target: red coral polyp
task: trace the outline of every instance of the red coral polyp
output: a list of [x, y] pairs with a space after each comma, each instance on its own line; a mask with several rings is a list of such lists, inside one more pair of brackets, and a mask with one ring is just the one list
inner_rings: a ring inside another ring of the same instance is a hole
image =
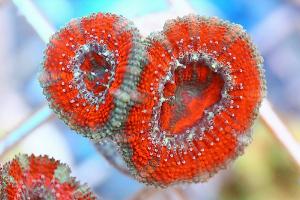
[[[138, 61], [140, 54], [139, 50], [141, 45], [139, 32], [133, 27], [131, 22], [122, 17], [116, 15], [99, 13], [79, 19], [73, 20], [53, 36], [50, 41], [45, 52], [45, 59], [40, 76], [40, 81], [46, 96], [51, 106], [58, 115], [73, 129], [96, 141], [100, 139], [114, 134], [113, 130], [121, 125], [119, 123], [126, 111], [127, 102], [124, 99], [124, 90], [128, 90], [134, 87], [123, 82], [126, 77], [139, 63]], [[121, 105], [123, 109], [117, 109], [117, 105]]]
[[146, 40], [147, 61], [142, 70], [137, 88], [137, 92], [143, 97], [130, 110], [123, 130], [124, 135], [120, 143], [123, 147], [123, 156], [129, 165], [133, 174], [141, 181], [150, 184], [165, 186], [180, 182], [192, 182], [205, 181], [221, 168], [223, 168], [240, 154], [251, 139], [251, 126], [257, 115], [258, 108], [264, 95], [265, 90], [263, 73], [261, 68], [262, 60], [246, 33], [240, 26], [214, 18], [207, 18], [192, 15], [167, 22], [162, 32], [152, 34]]
[[96, 197], [86, 185], [80, 185], [74, 178], [70, 176], [70, 171], [69, 167], [54, 159], [50, 159], [46, 156], [42, 157], [29, 156], [25, 155], [19, 155], [11, 161], [5, 164], [3, 168], [0, 172], [0, 179], [1, 183], [0, 188], [0, 200], [15, 200], [26, 199], [37, 200], [41, 199], [74, 200], [96, 200]]
[[205, 181], [219, 170], [225, 167], [240, 154], [251, 139], [251, 128], [265, 92], [265, 81], [262, 67], [263, 61], [247, 34], [240, 25], [233, 24], [216, 18], [208, 18], [192, 15], [167, 21], [162, 32], [153, 33], [142, 42], [138, 32], [127, 19], [114, 15], [100, 13], [72, 21], [51, 39], [46, 51], [46, 57], [40, 79], [47, 98], [55, 112], [72, 128], [97, 142], [104, 138], [112, 140], [118, 145], [132, 175], [143, 183], [164, 187], [176, 183]]

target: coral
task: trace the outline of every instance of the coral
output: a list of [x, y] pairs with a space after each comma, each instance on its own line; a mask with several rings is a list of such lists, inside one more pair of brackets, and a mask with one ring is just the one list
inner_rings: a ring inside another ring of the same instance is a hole
[[42, 199], [57, 200], [94, 200], [98, 198], [94, 195], [86, 185], [80, 185], [74, 178], [70, 176], [70, 168], [56, 160], [48, 158], [47, 156], [39, 156], [39, 157], [23, 155], [18, 155], [11, 161], [4, 165], [0, 172], [0, 200], [15, 200], [26, 199], [38, 200]]
[[47, 48], [44, 65], [40, 78], [42, 86], [50, 105], [59, 116], [72, 128], [97, 142], [105, 138], [117, 144], [123, 158], [127, 164], [132, 175], [140, 181], [147, 184], [165, 187], [176, 183], [205, 181], [240, 155], [251, 140], [251, 128], [266, 90], [262, 58], [241, 26], [215, 18], [207, 18], [196, 15], [192, 15], [168, 21], [161, 32], [153, 33], [142, 42], [138, 31], [125, 18], [114, 15], [100, 13], [72, 21], [52, 38]]
[[262, 69], [262, 59], [241, 26], [224, 21], [217, 18], [206, 18], [194, 15], [166, 22], [162, 32], [152, 34], [146, 40], [147, 61], [142, 70], [137, 88], [137, 92], [143, 97], [130, 110], [124, 126], [122, 139], [119, 143], [123, 149], [123, 157], [129, 165], [132, 172], [143, 183], [165, 186], [180, 182], [194, 182], [205, 181], [220, 169], [225, 167], [242, 152], [244, 148], [251, 140], [251, 128], [253, 121], [256, 117], [265, 89], [264, 77]]
[[44, 93], [53, 109], [63, 121], [73, 129], [96, 141], [100, 139], [114, 134], [114, 129], [120, 126], [127, 109], [130, 91], [134, 88], [134, 78], [130, 78], [130, 82], [124, 81], [138, 73], [139, 58], [141, 53], [141, 39], [138, 30], [134, 28], [131, 22], [122, 17], [116, 15], [99, 13], [79, 19], [73, 20], [53, 36], [50, 41], [45, 52], [45, 58], [40, 76], [40, 82], [43, 88]]

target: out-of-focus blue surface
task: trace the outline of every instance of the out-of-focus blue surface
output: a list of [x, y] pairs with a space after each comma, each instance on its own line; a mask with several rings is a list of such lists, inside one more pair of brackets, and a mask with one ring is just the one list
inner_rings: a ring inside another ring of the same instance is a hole
[[118, 14], [130, 18], [141, 16], [152, 12], [156, 12], [161, 11], [168, 8], [167, 1], [163, 0], [142, 0], [144, 1], [136, 0], [76, 0], [72, 1], [68, 0], [53, 0], [49, 1], [39, 0], [35, 0], [36, 4], [40, 7], [54, 25], [57, 27], [63, 26], [66, 23], [72, 18], [81, 17], [92, 13], [99, 12], [106, 12]]
[[[252, 1], [244, 0], [189, 0], [189, 1], [196, 11], [204, 9], [202, 8], [203, 2], [209, 3], [213, 5], [220, 11], [221, 17], [233, 22], [243, 25], [247, 30], [253, 26], [271, 12], [275, 8], [280, 5], [280, 0], [250, 0]], [[201, 14], [201, 12], [198, 13]]]

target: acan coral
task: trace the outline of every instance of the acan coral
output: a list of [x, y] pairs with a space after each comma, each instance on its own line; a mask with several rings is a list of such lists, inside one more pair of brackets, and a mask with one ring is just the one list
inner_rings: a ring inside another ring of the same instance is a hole
[[4, 165], [0, 172], [0, 199], [3, 200], [75, 200], [97, 200], [96, 196], [90, 190], [87, 185], [82, 185], [70, 176], [70, 168], [56, 160], [48, 158], [47, 156], [39, 156], [39, 157], [23, 155], [18, 155], [11, 161]]
[[177, 183], [205, 181], [241, 154], [246, 146], [251, 140], [251, 127], [257, 115], [260, 104], [265, 93], [265, 82], [262, 66], [264, 62], [242, 26], [215, 18], [207, 18], [196, 15], [192, 15], [168, 21], [161, 32], [152, 34], [142, 41], [138, 32], [125, 18], [114, 15], [100, 13], [88, 17], [73, 21], [55, 35], [47, 47], [44, 65], [40, 78], [44, 91], [51, 106], [70, 127], [97, 142], [105, 138], [115, 141], [132, 175], [144, 183], [163, 187]]
[[123, 141], [119, 143], [123, 148], [123, 157], [128, 163], [133, 174], [141, 181], [150, 184], [165, 186], [179, 182], [194, 182], [205, 181], [220, 169], [225, 167], [242, 152], [244, 148], [251, 140], [251, 127], [256, 116], [265, 90], [264, 77], [262, 69], [262, 60], [246, 33], [241, 26], [224, 21], [217, 18], [206, 18], [194, 15], [169, 21], [166, 23], [162, 32], [152, 34], [146, 40], [147, 61], [142, 70], [137, 87], [137, 91], [143, 98], [130, 109], [123, 131]]
[[[115, 134], [114, 129], [119, 128], [127, 110], [130, 92], [134, 88], [137, 76], [139, 63], [138, 60], [141, 55], [141, 39], [138, 30], [134, 28], [131, 22], [122, 17], [116, 15], [99, 13], [79, 19], [73, 20], [53, 36], [50, 41], [45, 52], [45, 58], [40, 76], [40, 81], [44, 92], [53, 110], [73, 129], [96, 141], [100, 139]], [[130, 82], [126, 81], [130, 78]]]

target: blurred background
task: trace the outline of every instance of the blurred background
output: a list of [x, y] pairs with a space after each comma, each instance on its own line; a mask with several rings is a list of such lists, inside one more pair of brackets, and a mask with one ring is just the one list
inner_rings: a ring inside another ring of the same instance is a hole
[[[40, 154], [47, 154], [70, 165], [74, 175], [81, 181], [89, 184], [97, 194], [107, 200], [138, 200], [142, 199], [207, 200], [269, 200], [300, 200], [300, 167], [292, 156], [300, 156], [299, 148], [291, 153], [270, 128], [272, 123], [267, 126], [264, 120], [260, 117], [254, 127], [254, 139], [252, 144], [246, 149], [245, 154], [234, 163], [231, 168], [220, 173], [206, 183], [200, 184], [185, 185], [162, 190], [144, 186], [121, 172], [123, 164], [118, 158], [116, 153], [112, 151], [109, 145], [100, 147], [101, 155], [93, 145], [86, 139], [70, 130], [64, 123], [57, 119], [48, 108], [37, 79], [37, 75], [49, 35], [73, 18], [80, 17], [95, 12], [110, 12], [122, 15], [134, 21], [144, 36], [153, 31], [161, 30], [165, 20], [192, 13], [209, 16], [217, 16], [242, 25], [248, 31], [264, 58], [268, 90], [268, 99], [272, 104], [274, 109], [289, 130], [291, 135], [283, 135], [283, 138], [292, 138], [299, 146], [300, 135], [300, 0], [294, 0], [185, 0], [69, 0], [0, 0], [0, 160], [1, 164], [10, 159], [18, 152]], [[110, 163], [115, 163], [119, 169], [114, 168]]]

